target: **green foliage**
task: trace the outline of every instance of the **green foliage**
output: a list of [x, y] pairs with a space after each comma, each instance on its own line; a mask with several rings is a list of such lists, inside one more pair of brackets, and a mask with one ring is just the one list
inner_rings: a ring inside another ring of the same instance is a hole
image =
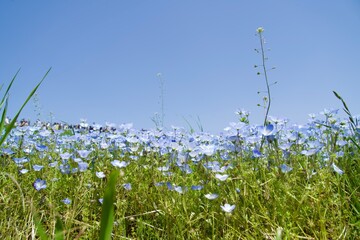
[[[18, 118], [23, 109], [35, 93], [44, 80], [50, 71], [51, 67], [46, 73], [42, 79], [30, 93], [25, 101], [14, 117], [9, 124], [5, 125], [7, 110], [8, 104], [9, 92], [12, 86], [12, 85], [16, 78], [20, 70], [20, 68], [14, 76], [7, 88], [6, 92], [4, 94], [2, 99], [0, 103], [0, 110], [2, 110], [2, 115], [0, 123], [0, 135], [1, 133], [0, 142], [0, 146], [3, 144], [12, 129], [13, 129]], [[2, 84], [0, 88], [1, 90], [3, 85]]]
[[116, 188], [115, 190], [117, 180], [119, 173], [119, 172], [115, 170], [110, 175], [109, 182], [106, 188], [103, 200], [102, 214], [101, 218], [100, 233], [100, 238], [98, 239], [105, 240], [110, 240], [113, 227], [114, 219], [114, 205], [116, 193]]
[[[337, 162], [346, 174], [338, 175], [328, 168], [316, 168], [316, 174], [312, 175], [312, 162], [321, 161], [321, 156], [292, 156], [287, 161], [278, 155], [275, 147], [269, 154], [268, 159], [276, 159], [278, 164], [286, 162], [294, 167], [291, 172], [282, 173], [275, 163], [269, 166], [266, 158], [255, 161], [251, 157], [231, 158], [228, 163], [234, 166], [226, 172], [231, 176], [224, 183], [218, 180], [200, 164], [189, 163], [193, 173], [185, 174], [175, 167], [175, 162], [169, 166], [174, 175], [167, 176], [156, 170], [167, 162], [169, 155], [161, 156], [154, 154], [140, 157], [121, 171], [121, 178], [117, 178], [118, 171], [113, 172], [110, 162], [115, 156], [119, 160], [129, 161], [128, 155], [121, 156], [120, 150], [115, 151], [112, 158], [106, 157], [108, 150], [98, 149], [94, 152], [94, 170], [68, 175], [59, 174], [59, 170], [46, 166], [47, 159], [34, 155], [31, 159], [31, 164], [41, 164], [45, 166], [41, 173], [33, 171], [23, 175], [16, 174], [19, 168], [11, 161], [3, 170], [12, 173], [14, 179], [0, 177], [0, 211], [0, 235], [14, 239], [19, 237], [20, 231], [24, 239], [32, 234], [35, 222], [37, 236], [41, 239], [109, 239], [112, 233], [112, 239], [128, 238], [133, 239], [331, 239], [355, 239], [360, 233], [360, 202], [360, 154], [349, 150]], [[38, 175], [45, 176], [49, 187], [38, 192], [33, 189], [32, 183]], [[189, 187], [183, 194], [168, 190], [166, 186], [155, 186], [160, 182], [169, 182], [179, 186]], [[225, 203], [235, 204], [237, 208], [230, 214], [224, 213], [219, 206]], [[211, 201], [203, 196], [208, 193], [217, 193], [220, 197]], [[97, 178], [94, 171], [104, 171], [107, 180]], [[204, 184], [204, 189], [197, 191], [191, 190], [189, 186]], [[21, 193], [15, 181], [19, 184], [24, 195], [25, 209], [22, 208]], [[60, 201], [68, 196], [73, 202], [67, 206]], [[126, 183], [132, 183], [132, 190], [127, 190], [122, 187]], [[206, 161], [221, 161], [217, 155]], [[46, 154], [56, 157], [57, 153], [50, 151]], [[98, 200], [104, 196], [103, 206]], [[36, 212], [39, 217], [31, 218]], [[57, 181], [50, 181], [56, 177]]]
[[350, 138], [353, 143], [355, 144], [358, 149], [360, 149], [360, 146], [358, 142], [360, 138], [360, 131], [359, 126], [357, 121], [355, 121], [346, 103], [343, 99], [337, 92], [333, 91], [334, 95], [342, 102], [344, 108], [343, 109], [344, 111], [348, 116], [350, 123], [351, 128], [353, 132], [354, 135], [355, 136]]

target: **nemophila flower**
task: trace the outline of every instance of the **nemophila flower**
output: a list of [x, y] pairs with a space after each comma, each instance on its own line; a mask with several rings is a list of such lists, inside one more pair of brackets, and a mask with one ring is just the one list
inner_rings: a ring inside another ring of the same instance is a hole
[[59, 154], [62, 160], [67, 160], [73, 155], [67, 152], [66, 152], [64, 153]]
[[320, 150], [315, 148], [313, 149], [305, 150], [301, 151], [302, 154], [306, 156], [310, 156], [315, 154]]
[[88, 157], [88, 155], [93, 151], [85, 150], [79, 150], [77, 151], [80, 156], [80, 157], [84, 159]]
[[348, 145], [348, 142], [343, 140], [339, 140], [337, 143], [338, 146], [342, 147], [346, 145], [347, 143]]
[[23, 157], [24, 158], [13, 158], [13, 159], [15, 163], [15, 164], [20, 165], [24, 163], [26, 163], [30, 161], [28, 159]]
[[281, 164], [283, 165], [280, 165], [280, 168], [283, 173], [286, 173], [291, 171], [293, 169], [285, 164]]
[[30, 170], [26, 169], [21, 169], [19, 172], [22, 174], [25, 174]]
[[64, 198], [66, 199], [61, 200], [64, 204], [68, 205], [71, 204], [71, 200], [68, 198]]
[[126, 165], [130, 164], [124, 161], [121, 161], [121, 162], [118, 160], [113, 160], [115, 161], [111, 161], [111, 164], [116, 167], [122, 168], [128, 166]]
[[231, 205], [226, 203], [224, 206], [221, 206], [222, 210], [228, 213], [230, 213], [235, 209], [235, 205]]
[[168, 190], [174, 190], [174, 189], [173, 185], [169, 182], [166, 183]]
[[334, 164], [336, 163], [332, 163], [332, 167], [335, 172], [341, 175], [345, 172], [339, 168], [339, 167]]
[[263, 127], [260, 128], [261, 132], [262, 135], [266, 137], [273, 135], [275, 131], [274, 125], [272, 124], [268, 124], [267, 126]]
[[105, 174], [102, 172], [96, 172], [96, 176], [99, 178], [105, 178]]
[[71, 171], [70, 166], [67, 164], [61, 164], [59, 167], [61, 173], [64, 174], [69, 174]]
[[51, 163], [50, 162], [48, 166], [51, 167], [55, 167], [59, 164], [57, 163], [59, 162], [55, 161]]
[[46, 186], [46, 181], [41, 179], [36, 179], [33, 184], [33, 187], [38, 191], [42, 189], [45, 189], [47, 185]]
[[43, 130], [39, 132], [39, 136], [46, 138], [46, 137], [50, 136], [51, 132], [47, 130]]
[[108, 144], [105, 142], [101, 142], [100, 144], [100, 148], [103, 149], [108, 149], [109, 148], [109, 144]]
[[218, 198], [219, 195], [214, 193], [211, 193], [203, 195], [208, 199], [210, 200], [214, 200], [214, 199]]
[[88, 163], [84, 162], [78, 162], [78, 167], [80, 172], [83, 172], [87, 170], [88, 168]]
[[201, 190], [203, 189], [203, 186], [201, 185], [192, 185], [191, 188], [193, 190], [198, 190], [196, 191]]
[[77, 163], [84, 161], [80, 158], [74, 158], [73, 161]]
[[32, 166], [34, 171], [39, 171], [45, 166], [39, 165], [34, 165]]
[[261, 152], [257, 149], [254, 149], [253, 152], [253, 156], [254, 158], [258, 158], [262, 156]]
[[169, 171], [169, 166], [165, 166], [161, 167], [156, 168], [160, 171]]
[[45, 145], [36, 145], [36, 149], [41, 152], [49, 150], [47, 149], [49, 148]]
[[186, 164], [182, 166], [179, 166], [179, 168], [181, 171], [186, 173], [187, 174], [191, 174], [193, 172], [189, 165], [187, 164]]
[[215, 154], [216, 150], [216, 146], [214, 145], [201, 145], [200, 148], [200, 153], [201, 153], [207, 156], [211, 156]]
[[131, 183], [126, 183], [122, 185], [124, 186], [123, 187], [127, 190], [131, 190], [132, 188]]
[[221, 181], [225, 181], [229, 176], [230, 175], [224, 174], [225, 175], [217, 174], [214, 176]]
[[2, 153], [6, 154], [7, 155], [11, 155], [15, 153], [15, 151], [14, 153], [11, 149], [5, 148], [7, 149], [2, 149]]
[[98, 203], [103, 204], [103, 198], [101, 198], [97, 200], [100, 202]]
[[187, 189], [180, 186], [175, 186], [174, 189], [175, 191], [181, 194], [185, 192], [186, 190]]
[[344, 152], [342, 151], [338, 151], [337, 153], [336, 151], [336, 156], [339, 157], [343, 157], [344, 156]]
[[157, 182], [154, 184], [157, 188], [158, 187], [164, 186], [165, 183], [163, 182]]

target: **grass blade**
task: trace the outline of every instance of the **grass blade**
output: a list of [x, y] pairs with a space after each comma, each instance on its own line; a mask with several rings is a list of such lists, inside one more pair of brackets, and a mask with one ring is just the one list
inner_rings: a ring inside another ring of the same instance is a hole
[[100, 228], [100, 235], [99, 239], [104, 240], [110, 240], [113, 226], [114, 218], [114, 205], [116, 189], [115, 188], [117, 180], [119, 173], [118, 171], [113, 171], [110, 175], [109, 181], [106, 188], [103, 200], [102, 212]]
[[59, 216], [56, 217], [55, 230], [55, 240], [61, 240], [65, 239], [64, 234], [64, 227], [62, 222]]
[[39, 239], [43, 240], [47, 240], [49, 239], [43, 226], [37, 215], [38, 214], [34, 214], [33, 219], [35, 223], [36, 228], [36, 232], [39, 237]]
[[20, 69], [19, 69], [14, 76], [11, 81], [2, 99], [0, 103], [0, 109], [1, 109], [4, 103], [5, 99], [6, 99], [11, 88], [13, 83], [15, 80], [17, 76], [20, 71]]
[[2, 115], [0, 123], [0, 136], [3, 132], [3, 130], [5, 125], [7, 110], [8, 104], [8, 100], [6, 99], [5, 105]]
[[[44, 80], [50, 71], [52, 69], [50, 68], [46, 73], [42, 79], [30, 93], [27, 98], [15, 116], [10, 123], [6, 126], [5, 133], [1, 136], [0, 141], [0, 146], [1, 146], [7, 137], [10, 132], [13, 128], [20, 114], [25, 106], [29, 101], [33, 95], [34, 95], [38, 88]], [[6, 92], [7, 94], [15, 78], [19, 71], [18, 71], [13, 79], [10, 84]], [[3, 99], [5, 99], [4, 97]]]

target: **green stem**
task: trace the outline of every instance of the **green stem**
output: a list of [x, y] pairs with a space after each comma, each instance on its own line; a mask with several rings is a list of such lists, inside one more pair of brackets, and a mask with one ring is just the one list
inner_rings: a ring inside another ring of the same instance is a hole
[[262, 65], [264, 73], [266, 84], [267, 88], [268, 100], [267, 108], [264, 121], [264, 126], [266, 126], [268, 114], [270, 109], [271, 103], [270, 87], [269, 84], [267, 74], [266, 64], [265, 66], [266, 59], [264, 49], [264, 40], [261, 32], [259, 32], [260, 41], [261, 47], [262, 61]]

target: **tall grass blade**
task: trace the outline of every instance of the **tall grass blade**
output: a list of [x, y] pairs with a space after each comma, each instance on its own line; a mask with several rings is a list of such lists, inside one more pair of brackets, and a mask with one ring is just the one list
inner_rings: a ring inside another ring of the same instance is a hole
[[[4, 103], [8, 96], [8, 94], [12, 86], [12, 85], [15, 80], [17, 76], [20, 71], [20, 69], [19, 69], [14, 76], [11, 81], [0, 103], [0, 108], [1, 110]], [[2, 85], [1, 88], [2, 90]]]
[[341, 100], [342, 103], [344, 107], [344, 110], [348, 116], [351, 123], [352, 123], [351, 125], [353, 129], [354, 130], [355, 130], [354, 127], [356, 128], [355, 123], [353, 119], [352, 114], [351, 114], [349, 109], [346, 104], [346, 103], [343, 99], [337, 92], [333, 91], [334, 95], [340, 100]]
[[55, 230], [55, 240], [61, 240], [65, 239], [64, 234], [64, 227], [62, 222], [59, 216], [56, 217]]
[[[7, 137], [8, 135], [15, 125], [16, 122], [20, 114], [25, 106], [29, 101], [31, 98], [35, 93], [50, 71], [51, 69], [50, 67], [49, 69], [46, 73], [42, 79], [30, 93], [27, 98], [15, 116], [10, 123], [6, 126], [5, 133], [1, 136], [0, 141], [0, 146], [1, 146]], [[15, 78], [17, 73], [11, 82], [6, 92], [6, 94], [7, 94]]]
[[36, 232], [39, 237], [40, 240], [47, 240], [49, 239], [43, 226], [37, 215], [38, 214], [34, 214], [33, 219], [35, 223], [36, 228]]
[[119, 172], [115, 170], [110, 175], [109, 181], [106, 188], [103, 200], [102, 213], [100, 227], [100, 234], [99, 239], [104, 240], [110, 240], [113, 226], [114, 218], [114, 205], [116, 189], [115, 188]]
[[4, 129], [6, 118], [8, 104], [8, 100], [6, 100], [4, 109], [2, 115], [0, 123], [0, 135], [2, 134]]
[[[334, 95], [340, 100], [341, 100], [342, 104], [343, 104], [345, 113], [348, 115], [350, 123], [351, 123], [350, 125], [354, 135], [355, 135], [355, 137], [359, 137], [359, 134], [357, 130], [357, 122], [356, 124], [350, 112], [350, 111], [342, 97], [337, 93], [338, 92], [333, 91]], [[353, 137], [350, 137], [350, 139], [358, 149], [360, 149], [360, 145], [356, 142], [355, 138]]]

